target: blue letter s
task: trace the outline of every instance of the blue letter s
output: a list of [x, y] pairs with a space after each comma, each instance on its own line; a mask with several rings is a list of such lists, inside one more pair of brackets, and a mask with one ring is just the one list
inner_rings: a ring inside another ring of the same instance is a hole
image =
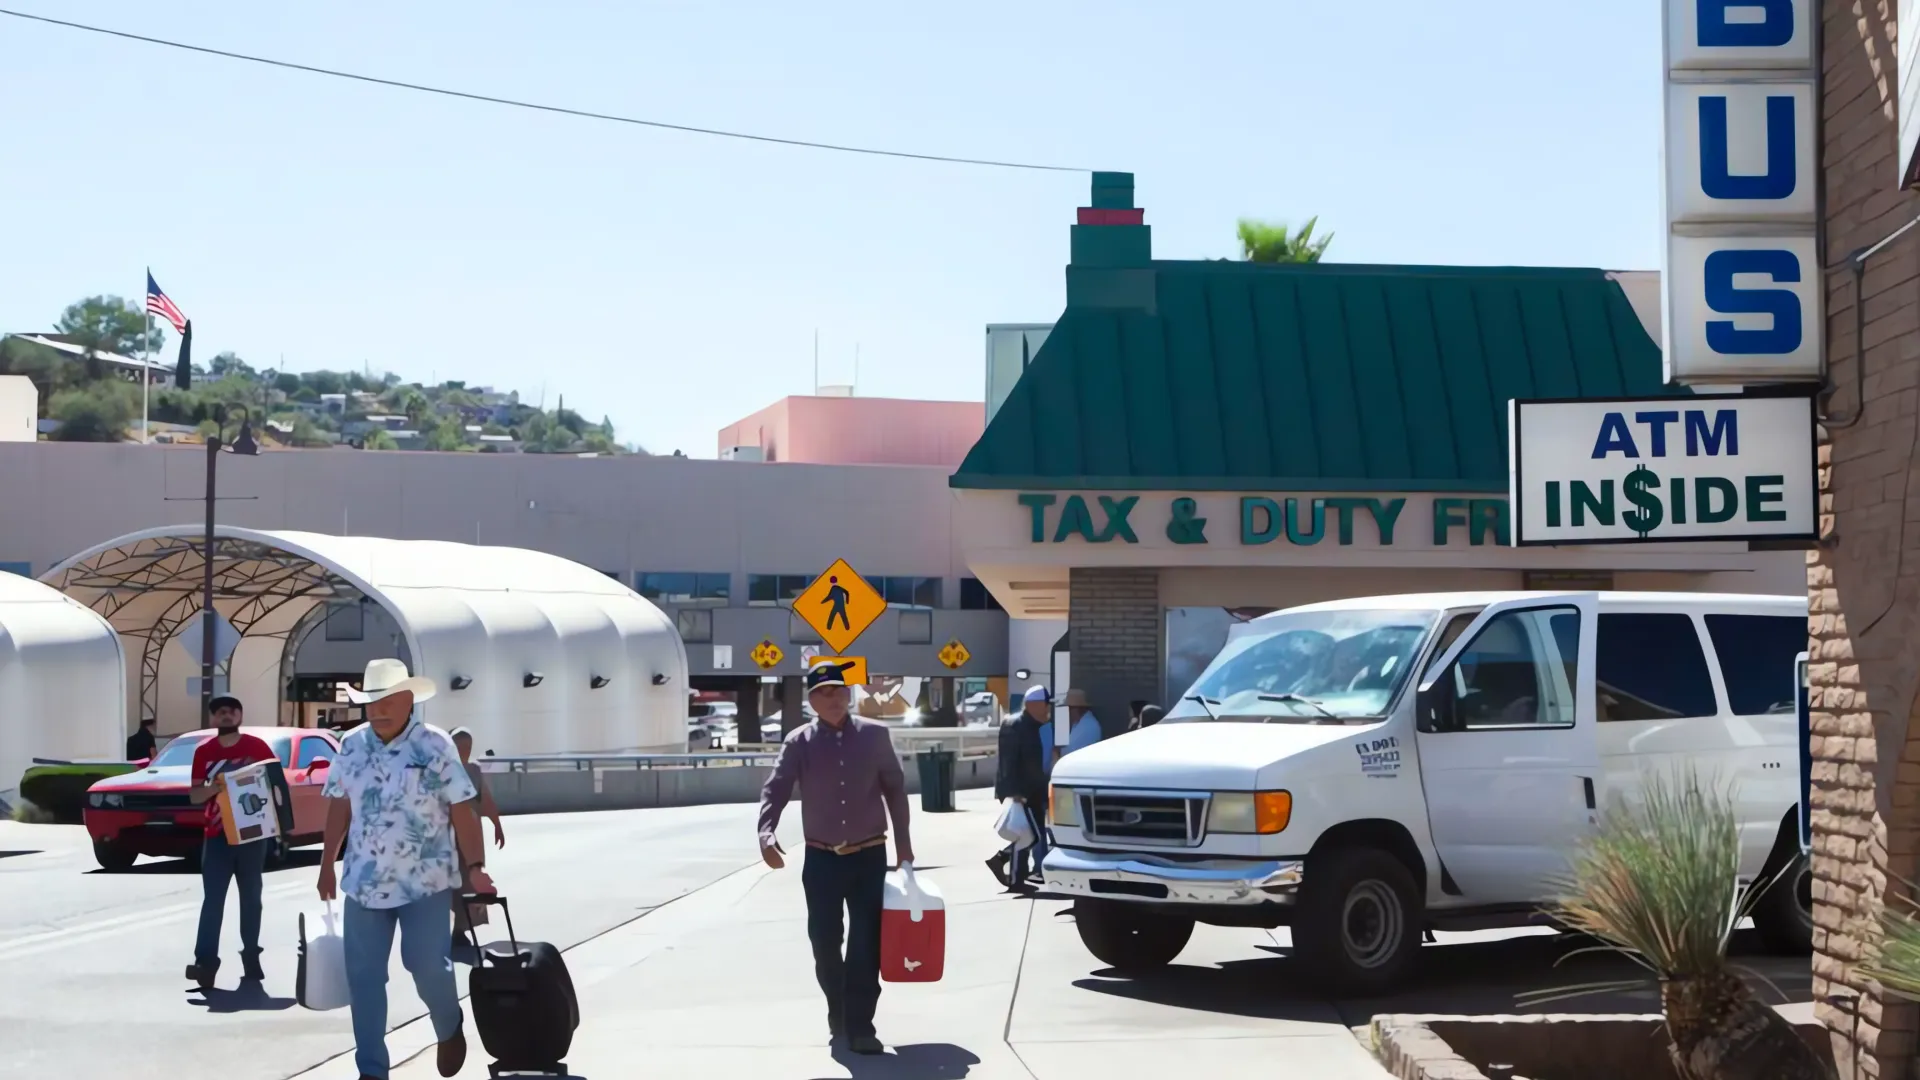
[[1740, 330], [1729, 320], [1708, 321], [1705, 329], [1707, 344], [1714, 352], [1732, 355], [1784, 355], [1799, 349], [1803, 335], [1800, 299], [1789, 289], [1739, 289], [1734, 284], [1734, 275], [1744, 273], [1765, 274], [1778, 283], [1800, 283], [1802, 271], [1796, 254], [1785, 250], [1723, 250], [1710, 253], [1704, 263], [1704, 292], [1707, 306], [1718, 314], [1771, 314], [1773, 327], [1763, 330]]

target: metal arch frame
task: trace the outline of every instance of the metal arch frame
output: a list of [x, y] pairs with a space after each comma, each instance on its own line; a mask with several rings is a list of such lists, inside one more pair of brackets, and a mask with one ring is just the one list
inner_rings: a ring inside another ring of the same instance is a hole
[[[143, 638], [138, 709], [142, 719], [157, 719], [157, 690], [164, 647], [193, 619], [202, 615], [203, 539], [171, 536], [142, 539], [105, 553], [91, 563], [70, 568], [51, 584], [61, 590], [88, 590], [95, 593], [88, 606], [109, 620], [133, 598], [155, 592], [179, 594], [147, 628], [120, 630], [123, 636]], [[241, 599], [238, 609], [223, 616], [242, 638], [286, 604], [304, 600], [364, 599], [361, 589], [311, 559], [248, 539], [217, 537], [213, 548], [215, 599]], [[286, 630], [260, 636], [289, 640], [304, 618]]]

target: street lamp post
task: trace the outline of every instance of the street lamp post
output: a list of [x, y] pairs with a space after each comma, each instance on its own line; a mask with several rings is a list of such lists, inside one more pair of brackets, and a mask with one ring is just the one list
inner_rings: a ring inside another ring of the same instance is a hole
[[[218, 615], [214, 606], [215, 586], [215, 513], [218, 458], [223, 448], [222, 435], [227, 416], [226, 406], [216, 406], [214, 411], [215, 433], [207, 437], [204, 546], [203, 551], [203, 622], [201, 680], [200, 694], [203, 722], [209, 723], [216, 661]], [[255, 456], [260, 451], [251, 431], [249, 410], [243, 405], [237, 407], [241, 415], [240, 426], [234, 442], [226, 451], [246, 456]]]

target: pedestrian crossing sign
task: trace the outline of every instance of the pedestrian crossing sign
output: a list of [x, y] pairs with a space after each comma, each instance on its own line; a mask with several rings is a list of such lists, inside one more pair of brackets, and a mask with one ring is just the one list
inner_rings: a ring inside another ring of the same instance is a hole
[[843, 653], [888, 608], [885, 599], [867, 583], [843, 560], [838, 560], [793, 601], [793, 611], [815, 630], [834, 653]]

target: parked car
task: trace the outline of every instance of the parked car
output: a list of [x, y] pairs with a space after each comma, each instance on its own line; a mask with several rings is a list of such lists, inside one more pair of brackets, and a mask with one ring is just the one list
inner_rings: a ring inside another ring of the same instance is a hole
[[[217, 733], [207, 728], [175, 737], [145, 768], [99, 781], [89, 788], [82, 817], [93, 843], [96, 860], [103, 869], [116, 872], [131, 868], [138, 856], [198, 858], [206, 821], [204, 808], [190, 803], [191, 765], [196, 748]], [[243, 727], [242, 732], [260, 737], [277, 755], [285, 772], [293, 806], [294, 834], [269, 841], [268, 864], [283, 864], [291, 848], [322, 842], [326, 809], [321, 793], [328, 765], [340, 749], [337, 736], [326, 730], [287, 728]]]
[[1752, 909], [1758, 935], [1777, 952], [1807, 954], [1812, 945], [1811, 882], [1800, 847], [1796, 659], [1806, 646], [1806, 597], [1606, 592], [1596, 593], [1476, 593], [1359, 598], [1284, 610], [1234, 627], [1223, 650], [1161, 723], [1063, 756], [1051, 773], [1052, 847], [1043, 864], [1048, 890], [1075, 900], [1075, 925], [1086, 947], [1104, 965], [1136, 973], [1170, 964], [1199, 923], [1247, 927], [1291, 926], [1296, 952], [1323, 984], [1365, 996], [1390, 992], [1417, 960], [1423, 931], [1520, 925], [1533, 919], [1604, 811], [1642, 796], [1644, 775], [1692, 766], [1735, 791], [1742, 883], [1772, 882]]

